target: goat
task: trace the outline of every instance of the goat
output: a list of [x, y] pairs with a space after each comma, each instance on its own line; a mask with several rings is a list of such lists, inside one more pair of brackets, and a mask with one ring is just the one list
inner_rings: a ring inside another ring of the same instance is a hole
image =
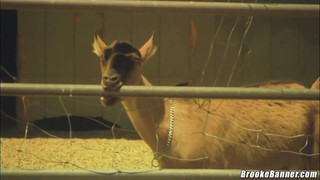
[[[241, 168], [252, 169], [316, 169], [317, 163], [312, 164], [312, 159], [319, 156], [319, 138], [314, 138], [315, 142], [311, 142], [312, 136], [319, 137], [319, 131], [315, 131], [313, 126], [319, 121], [319, 105], [314, 105], [315, 101], [271, 100], [246, 100], [206, 99], [181, 99], [130, 97], [120, 97], [101, 97], [101, 103], [105, 106], [111, 106], [117, 103], [121, 102], [128, 116], [139, 135], [151, 148], [161, 168], [213, 168], [217, 169], [228, 168], [237, 169]], [[142, 69], [147, 60], [155, 53], [156, 49], [153, 43], [153, 35], [139, 50], [126, 41], [115, 41], [109, 46], [96, 34], [93, 44], [93, 52], [100, 58], [101, 72], [101, 84], [104, 89], [118, 90], [124, 85], [132, 85], [151, 86], [150, 82], [142, 75]], [[290, 82], [268, 82], [270, 83], [251, 85], [255, 87], [305, 88], [301, 84]]]

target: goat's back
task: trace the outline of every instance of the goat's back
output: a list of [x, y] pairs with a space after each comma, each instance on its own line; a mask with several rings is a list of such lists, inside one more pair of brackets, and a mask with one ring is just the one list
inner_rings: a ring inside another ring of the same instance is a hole
[[[220, 168], [275, 169], [287, 168], [292, 169], [304, 169], [309, 168], [310, 157], [302, 154], [312, 154], [312, 149], [311, 144], [307, 142], [308, 135], [312, 135], [313, 116], [311, 115], [313, 107], [311, 101], [275, 100], [230, 100], [214, 99], [210, 100], [196, 99], [185, 100], [181, 99], [175, 99], [175, 128], [172, 146], [170, 152], [171, 159], [163, 158], [163, 165], [168, 167], [193, 168]], [[289, 83], [269, 83], [256, 85], [253, 87], [283, 87], [304, 88], [301, 84]]]

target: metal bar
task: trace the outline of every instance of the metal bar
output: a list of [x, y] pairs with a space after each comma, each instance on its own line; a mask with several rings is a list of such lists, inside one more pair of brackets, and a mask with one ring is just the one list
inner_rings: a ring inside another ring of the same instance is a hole
[[137, 179], [142, 180], [147, 180], [152, 179], [156, 180], [165, 179], [186, 180], [197, 179], [202, 180], [206, 180], [219, 179], [223, 180], [240, 179], [240, 170], [171, 170], [167, 169], [159, 170], [86, 170], [28, 170], [7, 170], [3, 169], [1, 173], [1, 179], [6, 180], [26, 180], [30, 179], [35, 180], [40, 180], [44, 179], [49, 180], [64, 179], [68, 180], [69, 179], [83, 180], [92, 179], [98, 180], [113, 179], [117, 180], [118, 179], [125, 180], [123, 179], [133, 180]]
[[1, 9], [19, 9], [24, 10], [28, 9], [37, 10], [65, 10], [88, 11], [131, 11], [154, 12], [192, 13], [209, 13], [219, 15], [266, 16], [278, 16], [301, 17], [312, 17], [319, 18], [319, 4], [280, 4], [250, 3], [234, 3], [212, 2], [175, 1], [135, 1], [93, 0], [95, 1], [89, 0], [46, 0], [1, 0]]
[[163, 97], [186, 98], [215, 98], [238, 99], [284, 99], [307, 100], [319, 100], [319, 90], [311, 89], [301, 89], [279, 88], [269, 88], [227, 87], [190, 87], [168, 86], [124, 86], [119, 89], [121, 90], [105, 90], [99, 85], [84, 85], [62, 84], [35, 84], [13, 83], [1, 83], [1, 96], [123, 96], [146, 97]]

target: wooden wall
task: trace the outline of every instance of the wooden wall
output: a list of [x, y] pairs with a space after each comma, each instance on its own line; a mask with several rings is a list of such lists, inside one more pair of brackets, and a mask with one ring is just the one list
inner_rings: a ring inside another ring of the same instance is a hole
[[[20, 82], [35, 83], [60, 83], [99, 84], [100, 78], [99, 61], [92, 52], [92, 40], [95, 32], [100, 32], [107, 43], [111, 43], [115, 39], [131, 41], [135, 46], [140, 47], [154, 31], [156, 35], [155, 43], [158, 47], [158, 52], [146, 65], [144, 71], [145, 76], [155, 85], [170, 85], [192, 78], [200, 85], [212, 86], [217, 78], [215, 86], [226, 86], [235, 61], [238, 62], [229, 86], [237, 86], [245, 84], [270, 80], [291, 80], [298, 81], [308, 86], [319, 76], [319, 19], [254, 17], [251, 25], [243, 42], [243, 47], [239, 58], [238, 53], [248, 21], [248, 17], [229, 17], [216, 16], [211, 14], [148, 13], [138, 12], [93, 12], [37, 11], [18, 11], [18, 77]], [[82, 114], [94, 116], [103, 116], [107, 119], [113, 121], [119, 120], [120, 125], [126, 128], [132, 128], [125, 114], [120, 106], [109, 108], [104, 108], [100, 106], [98, 98], [56, 98], [27, 98], [27, 114], [23, 113], [22, 106], [18, 106], [22, 118], [36, 119], [67, 114], [60, 104], [62, 99], [69, 114]], [[207, 62], [211, 43], [222, 18], [223, 20], [220, 30], [216, 37], [213, 48], [211, 61]], [[204, 83], [201, 83], [201, 73], [206, 63]], [[190, 27], [191, 22], [195, 24], [196, 34]], [[234, 26], [234, 31], [228, 43], [228, 38]], [[192, 41], [194, 46], [189, 46]]]

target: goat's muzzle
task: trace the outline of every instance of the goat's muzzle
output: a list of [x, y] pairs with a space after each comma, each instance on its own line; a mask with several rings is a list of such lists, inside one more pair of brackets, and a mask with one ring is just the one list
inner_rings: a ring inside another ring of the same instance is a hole
[[[118, 90], [123, 84], [121, 80], [121, 76], [116, 70], [112, 69], [109, 70], [109, 71], [102, 76], [101, 84], [104, 89], [111, 90]], [[105, 97], [101, 97], [101, 104], [105, 106], [111, 106], [116, 104], [120, 101], [120, 97], [106, 96]]]
[[123, 84], [121, 81], [121, 75], [117, 72], [115, 70], [111, 69], [111, 70], [106, 73], [106, 74], [102, 76], [101, 85], [104, 87], [102, 88], [116, 90], [120, 88]]
[[102, 105], [108, 107], [108, 106], [112, 106], [116, 104], [120, 101], [120, 98], [118, 97], [109, 96], [107, 97], [100, 97], [100, 101]]

